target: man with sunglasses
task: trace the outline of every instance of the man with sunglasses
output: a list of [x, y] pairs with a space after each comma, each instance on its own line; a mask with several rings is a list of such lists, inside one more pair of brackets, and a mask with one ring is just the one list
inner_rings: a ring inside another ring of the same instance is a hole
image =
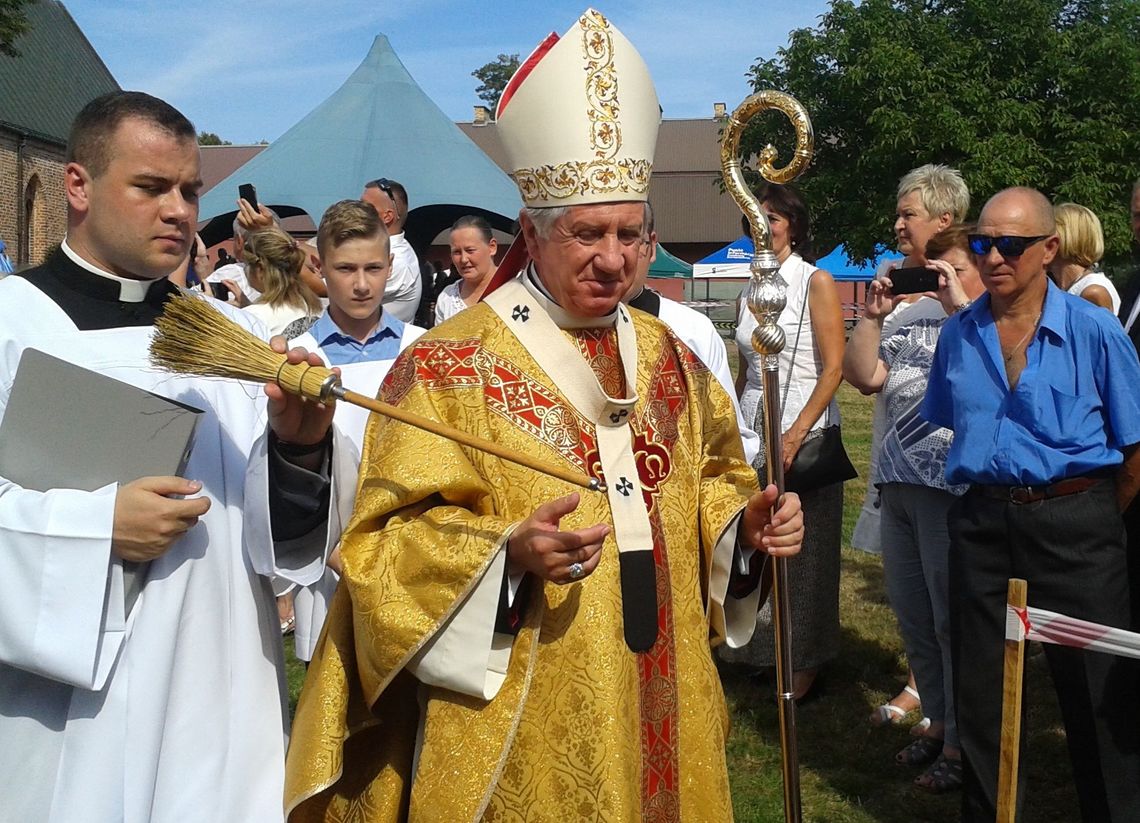
[[408, 201], [406, 189], [396, 181], [381, 177], [366, 183], [360, 199], [372, 206], [380, 217], [389, 234], [392, 258], [389, 277], [385, 290], [383, 309], [406, 324], [413, 322], [421, 297], [422, 290], [418, 257], [404, 236], [404, 227], [408, 213]]
[[[1112, 315], [1058, 289], [1045, 274], [1059, 247], [1051, 205], [1043, 195], [1029, 188], [1012, 188], [996, 194], [984, 207], [970, 241], [987, 293], [948, 319], [938, 343], [922, 413], [927, 419], [956, 433], [947, 460], [947, 482], [970, 484], [970, 490], [951, 507], [948, 522], [952, 544], [950, 572], [952, 653], [959, 672], [957, 707], [964, 763], [963, 821], [993, 821], [996, 809], [1007, 580], [1026, 578], [1030, 604], [1096, 623], [1128, 628], [1130, 621], [1127, 556], [1121, 511], [1135, 494], [1140, 473], [1140, 365], [1131, 344]], [[1125, 659], [1048, 644], [1045, 651], [1063, 714], [1082, 817], [1086, 821], [1140, 820], [1140, 719], [1136, 705], [1136, 667]]]

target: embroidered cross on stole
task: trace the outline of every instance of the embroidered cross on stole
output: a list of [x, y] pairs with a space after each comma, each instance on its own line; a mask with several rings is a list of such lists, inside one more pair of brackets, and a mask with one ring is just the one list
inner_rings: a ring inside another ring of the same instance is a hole
[[[573, 317], [523, 284], [525, 275], [503, 285], [485, 300], [545, 372], [556, 377], [559, 390], [573, 407], [595, 426], [599, 456], [614, 525], [614, 537], [618, 546], [624, 634], [627, 646], [636, 653], [651, 649], [658, 635], [658, 610], [652, 534], [648, 510], [642, 494], [629, 421], [636, 403], [637, 343], [628, 309], [620, 304], [614, 314], [589, 323]], [[563, 334], [562, 329], [585, 326], [614, 328], [620, 360], [620, 382], [614, 374], [604, 387], [578, 347]], [[608, 391], [631, 395], [626, 397], [612, 396]]]

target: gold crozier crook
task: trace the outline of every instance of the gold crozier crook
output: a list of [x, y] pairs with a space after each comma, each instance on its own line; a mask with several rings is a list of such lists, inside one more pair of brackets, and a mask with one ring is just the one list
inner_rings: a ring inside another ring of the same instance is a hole
[[[744, 181], [738, 154], [741, 134], [748, 121], [759, 112], [774, 109], [784, 113], [795, 127], [796, 143], [793, 159], [783, 168], [774, 168], [777, 151], [770, 143], [759, 154], [758, 170], [765, 180], [775, 183], [788, 183], [806, 169], [812, 159], [814, 138], [810, 120], [804, 107], [791, 96], [775, 91], [763, 91], [746, 98], [729, 117], [721, 139], [721, 164], [725, 185], [749, 220], [754, 247], [747, 298], [748, 307], [758, 323], [752, 335], [752, 346], [760, 356], [763, 385], [763, 430], [768, 483], [774, 483], [783, 494], [784, 484], [778, 356], [785, 346], [785, 336], [777, 321], [786, 304], [787, 285], [779, 273], [779, 262], [772, 248], [769, 222], [760, 205]], [[773, 558], [773, 612], [776, 647], [777, 697], [782, 755], [785, 819], [789, 823], [802, 823], [795, 717], [789, 595], [786, 558]]]

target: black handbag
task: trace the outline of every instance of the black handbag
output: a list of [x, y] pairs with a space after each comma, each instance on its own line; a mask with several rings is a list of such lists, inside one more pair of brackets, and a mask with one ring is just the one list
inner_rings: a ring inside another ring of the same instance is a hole
[[855, 478], [858, 474], [844, 449], [840, 425], [831, 425], [818, 430], [818, 435], [809, 434], [804, 440], [785, 476], [785, 490], [802, 493]]
[[[855, 478], [858, 474], [844, 448], [840, 424], [834, 424], [812, 431], [805, 438], [785, 475], [785, 490], [798, 493], [803, 493]], [[798, 350], [805, 311], [807, 306], [811, 275], [806, 280], [804, 297], [789, 369], [789, 381], [785, 383], [784, 395], [781, 410], [786, 407], [791, 375]], [[759, 474], [763, 478], [766, 474], [763, 460], [766, 449], [762, 449], [757, 461]], [[756, 424], [762, 440], [764, 436], [762, 429], [763, 400], [758, 411]]]

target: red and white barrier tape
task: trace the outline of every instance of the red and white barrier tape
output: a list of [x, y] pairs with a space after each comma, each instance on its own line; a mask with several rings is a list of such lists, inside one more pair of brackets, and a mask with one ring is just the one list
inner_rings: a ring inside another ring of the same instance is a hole
[[1021, 611], [1007, 604], [1006, 639], [1014, 641], [1030, 640], [1108, 653], [1125, 657], [1140, 659], [1140, 634], [1069, 617], [1058, 613], [1033, 607]]

